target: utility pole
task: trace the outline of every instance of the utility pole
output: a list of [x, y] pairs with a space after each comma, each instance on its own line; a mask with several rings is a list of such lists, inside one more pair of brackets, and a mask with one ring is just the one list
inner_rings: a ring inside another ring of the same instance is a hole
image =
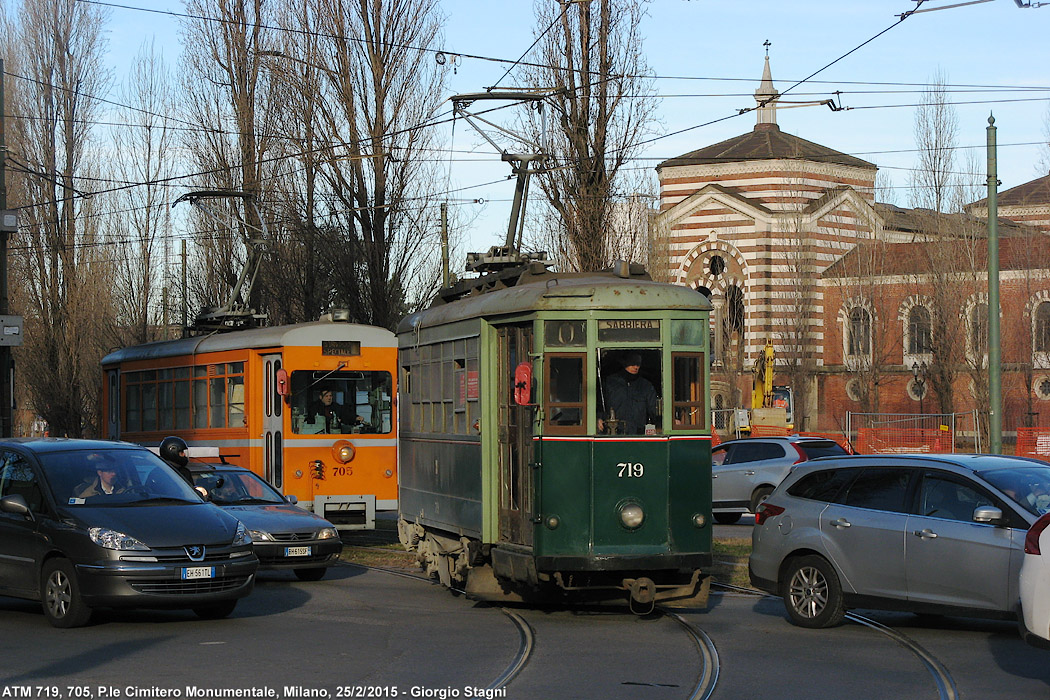
[[1000, 303], [999, 290], [999, 274], [1000, 270], [997, 213], [997, 193], [996, 132], [994, 116], [989, 115], [987, 131], [988, 193], [987, 199], [988, 207], [988, 332], [989, 398], [989, 451], [993, 454], [1002, 454], [1001, 382]]
[[0, 59], [0, 327], [2, 331], [0, 338], [0, 437], [11, 437], [13, 433], [14, 376], [11, 352], [11, 346], [22, 346], [22, 316], [9, 316], [8, 267], [8, 243], [11, 234], [17, 231], [17, 214], [7, 209], [6, 166], [6, 140], [4, 92], [5, 79], [3, 59]]
[[450, 282], [449, 263], [449, 249], [447, 223], [447, 203], [443, 201], [440, 206], [441, 244], [442, 274], [442, 288], [447, 288]]

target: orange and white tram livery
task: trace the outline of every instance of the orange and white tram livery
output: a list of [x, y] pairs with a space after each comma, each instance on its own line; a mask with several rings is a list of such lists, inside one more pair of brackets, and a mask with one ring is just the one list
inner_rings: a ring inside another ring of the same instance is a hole
[[373, 529], [376, 511], [397, 509], [397, 421], [395, 413], [397, 345], [394, 334], [381, 328], [334, 321], [327, 317], [318, 322], [217, 333], [144, 344], [114, 351], [104, 358], [103, 412], [107, 438], [155, 446], [167, 435], [180, 435], [190, 447], [215, 447], [226, 461], [251, 469], [284, 493], [343, 529]]

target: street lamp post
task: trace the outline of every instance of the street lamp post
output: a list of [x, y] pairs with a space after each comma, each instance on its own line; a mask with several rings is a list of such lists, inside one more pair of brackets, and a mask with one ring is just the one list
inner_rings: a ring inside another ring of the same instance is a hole
[[913, 379], [915, 386], [915, 390], [919, 397], [920, 403], [920, 414], [924, 414], [925, 380], [925, 376], [927, 368], [925, 362], [920, 364], [917, 360], [912, 366]]

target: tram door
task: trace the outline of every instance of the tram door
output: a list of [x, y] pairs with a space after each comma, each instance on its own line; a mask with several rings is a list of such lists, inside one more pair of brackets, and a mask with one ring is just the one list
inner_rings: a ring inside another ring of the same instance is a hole
[[499, 541], [532, 546], [531, 518], [533, 513], [532, 471], [529, 467], [532, 445], [532, 408], [518, 405], [513, 399], [513, 382], [515, 369], [519, 363], [531, 361], [532, 343], [532, 323], [519, 325], [508, 325], [497, 328], [498, 350], [498, 410], [499, 498]]
[[263, 455], [264, 479], [280, 490], [283, 486], [283, 425], [282, 420], [283, 400], [278, 390], [277, 373], [282, 366], [281, 354], [263, 355], [264, 375], [262, 404], [263, 408], [263, 430], [264, 444]]

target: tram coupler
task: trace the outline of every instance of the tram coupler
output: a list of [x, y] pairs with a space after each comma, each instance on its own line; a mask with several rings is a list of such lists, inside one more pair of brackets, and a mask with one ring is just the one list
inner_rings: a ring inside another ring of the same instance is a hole
[[656, 598], [656, 584], [650, 579], [646, 577], [642, 577], [637, 579], [623, 579], [623, 586], [629, 591], [631, 600], [640, 604], [647, 605], [654, 602]]

